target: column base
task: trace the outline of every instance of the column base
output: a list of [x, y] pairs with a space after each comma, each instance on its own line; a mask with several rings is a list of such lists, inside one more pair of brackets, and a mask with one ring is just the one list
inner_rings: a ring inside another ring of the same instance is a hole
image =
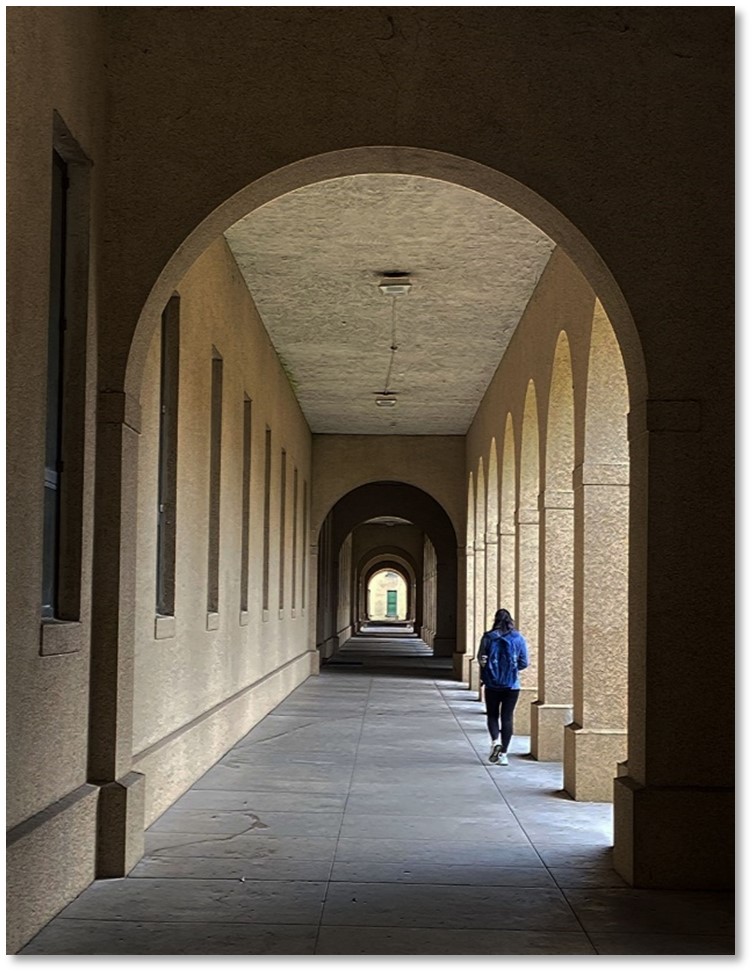
[[564, 728], [564, 790], [578, 801], [609, 802], [613, 801], [613, 783], [618, 763], [623, 761], [627, 752], [627, 735], [625, 731], [615, 730], [588, 730], [573, 721]]
[[145, 796], [145, 775], [135, 772], [129, 772], [121, 779], [100, 786], [98, 813], [96, 871], [97, 878], [114, 878], [126, 876], [144, 854]]
[[455, 679], [468, 685], [470, 677], [470, 669], [471, 657], [463, 653], [455, 653], [453, 657], [453, 675]]
[[531, 709], [537, 698], [537, 689], [521, 688], [518, 701], [514, 714], [514, 735], [531, 736]]
[[454, 655], [456, 643], [455, 637], [451, 636], [442, 636], [435, 634], [433, 642], [433, 652], [436, 657], [451, 657]]
[[615, 840], [613, 856], [614, 869], [632, 886], [637, 888], [729, 890], [735, 888], [735, 793], [733, 788], [675, 787], [643, 786], [627, 774], [614, 780], [614, 812]]
[[541, 761], [553, 761], [562, 762], [564, 757], [564, 727], [572, 721], [573, 713], [572, 704], [547, 704], [535, 700], [530, 709], [531, 735], [531, 750], [532, 756]]
[[476, 659], [472, 657], [470, 660], [469, 679], [469, 689], [473, 692], [479, 694], [480, 690], [480, 674], [479, 672], [480, 668]]

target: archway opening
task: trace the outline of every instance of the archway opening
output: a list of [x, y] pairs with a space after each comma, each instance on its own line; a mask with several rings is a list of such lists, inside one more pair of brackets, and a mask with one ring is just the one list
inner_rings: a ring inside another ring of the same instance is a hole
[[[397, 617], [387, 615], [387, 586], [381, 621], [392, 619], [406, 623], [421, 636], [437, 657], [451, 658], [456, 646], [457, 544], [455, 532], [448, 516], [440, 504], [423, 490], [405, 483], [385, 482], [361, 485], [340, 498], [325, 518], [319, 532], [318, 558], [317, 646], [322, 660], [330, 659], [344, 643], [363, 628], [362, 623], [376, 621], [374, 604], [370, 604], [370, 586], [376, 574], [389, 572], [402, 578], [405, 589], [405, 609], [402, 615], [396, 602]], [[336, 549], [342, 553], [337, 569], [331, 556]], [[401, 589], [395, 585], [397, 601]], [[343, 564], [343, 551], [348, 562]]]
[[367, 579], [367, 617], [370, 622], [396, 622], [406, 623], [408, 616], [408, 583], [405, 577], [394, 568], [384, 568], [373, 572]]
[[[607, 310], [626, 364], [631, 398], [641, 402], [645, 387], [642, 356], [631, 317], [614, 280], [590, 246], [561, 214], [519, 183], [469, 161], [423, 150], [370, 148], [334, 153], [297, 163], [255, 182], [219, 207], [186, 236], [172, 255], [155, 255], [157, 273], [122, 357], [116, 350], [103, 368], [102, 381], [108, 396], [117, 395], [123, 419], [102, 427], [99, 457], [111, 463], [117, 487], [98, 478], [97, 519], [102, 551], [118, 549], [125, 553], [116, 570], [100, 561], [95, 572], [97, 604], [116, 608], [121, 618], [137, 618], [137, 637], [119, 630], [115, 637], [119, 653], [129, 641], [127, 656], [137, 660], [138, 693], [134, 693], [132, 672], [125, 670], [116, 696], [135, 700], [139, 719], [112, 726], [97, 700], [111, 700], [112, 692], [97, 694], [98, 674], [106, 669], [93, 666], [93, 723], [110, 726], [113, 732], [96, 745], [105, 753], [149, 752], [158, 728], [143, 726], [155, 656], [145, 652], [131, 652], [138, 638], [145, 645], [159, 628], [162, 637], [178, 639], [174, 627], [134, 609], [133, 583], [138, 546], [134, 526], [119, 513], [139, 506], [134, 445], [127, 430], [132, 404], [157, 399], [154, 383], [146, 393], [141, 384], [150, 355], [159, 363], [151, 342], [172, 294], [196, 261], [241, 219], [298, 188], [348, 176], [401, 172], [460, 186], [512, 208], [545, 233], [556, 246], [552, 260], [569, 253]], [[238, 612], [242, 626], [257, 614], [262, 623], [301, 620], [308, 624], [310, 664], [316, 671], [319, 660], [329, 658], [358, 621], [360, 584], [353, 565], [353, 529], [366, 515], [342, 532], [335, 508], [331, 511], [332, 537], [328, 539], [326, 525], [310, 515], [315, 484], [306, 448], [298, 445], [294, 452], [274, 437], [263, 410], [267, 392], [248, 395], [253, 422], [262, 427], [248, 465], [256, 477], [281, 488], [278, 497], [264, 489], [265, 500], [255, 512], [265, 556], [260, 561], [264, 578], [250, 578], [249, 607]], [[538, 641], [538, 598], [528, 597], [539, 590], [532, 544], [521, 544], [523, 534], [533, 534], [520, 512], [537, 510], [541, 469], [534, 479], [532, 455], [541, 454], [540, 415], [535, 406], [533, 423], [522, 420], [519, 403], [510, 436], [520, 453], [515, 507], [516, 556], [504, 571], [505, 544], [498, 543], [497, 588], [502, 600], [510, 586]], [[435, 655], [463, 659], [463, 614], [457, 614], [457, 542], [451, 517], [445, 512], [449, 531], [427, 532], [419, 580], [431, 558], [433, 586], [417, 583], [416, 624], [429, 636]], [[495, 572], [494, 555], [486, 549], [495, 489], [487, 490], [495, 468], [474, 448], [474, 532], [470, 541], [475, 550], [470, 579], [475, 604], [459, 607], [474, 620], [466, 631], [474, 637], [483, 630]], [[510, 470], [516, 459], [506, 456], [510, 431], [497, 429], [495, 442], [504, 444], [499, 463], [502, 469], [500, 533], [506, 526]], [[112, 626], [101, 612], [94, 620], [95, 642], [104, 661], [113, 649]], [[188, 425], [198, 454], [204, 449], [201, 417], [197, 414]], [[219, 631], [220, 622], [208, 601], [202, 631]], [[284, 666], [294, 641], [285, 638], [278, 657], [264, 664]], [[191, 537], [195, 565], [208, 563], [199, 538]], [[215, 573], [227, 590], [236, 585], [235, 568]], [[167, 723], [182, 727], [198, 714], [171, 714]], [[424, 500], [407, 518], [419, 525], [428, 505]], [[392, 504], [372, 506], [372, 517], [400, 510]], [[151, 580], [146, 574], [142, 584], [145, 605], [151, 600]], [[254, 560], [250, 557], [236, 559], [239, 576]], [[641, 571], [641, 552], [633, 552], [632, 569]], [[225, 686], [212, 688], [218, 697], [233, 696]], [[155, 461], [157, 431], [154, 427], [150, 459]], [[297, 385], [295, 373], [286, 375], [291, 388]], [[424, 612], [431, 598], [435, 619]], [[154, 549], [142, 543], [151, 560]], [[215, 671], [234, 672], [230, 664]], [[218, 506], [206, 505], [211, 517]], [[240, 278], [232, 286], [244, 291]], [[233, 469], [233, 459], [221, 469]], [[528, 570], [522, 572], [522, 553]]]

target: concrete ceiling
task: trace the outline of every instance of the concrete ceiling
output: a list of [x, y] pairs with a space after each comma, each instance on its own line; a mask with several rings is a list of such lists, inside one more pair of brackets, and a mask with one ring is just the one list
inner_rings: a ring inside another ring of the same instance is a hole
[[[232, 226], [225, 235], [272, 341], [290, 377], [312, 432], [351, 434], [465, 434], [555, 244], [526, 219], [505, 206], [471, 190], [437, 180], [399, 174], [368, 174], [340, 178], [307, 186], [268, 203]], [[408, 271], [413, 285], [407, 295], [391, 299], [378, 290], [382, 271]], [[378, 409], [375, 395], [384, 390], [391, 357], [390, 344], [397, 345], [388, 385], [396, 393], [397, 406]]]

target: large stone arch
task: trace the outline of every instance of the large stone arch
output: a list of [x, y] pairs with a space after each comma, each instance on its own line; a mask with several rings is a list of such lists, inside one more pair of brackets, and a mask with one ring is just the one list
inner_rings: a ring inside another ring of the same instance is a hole
[[132, 318], [127, 343], [116, 342], [103, 363], [111, 388], [121, 388], [129, 396], [138, 400], [142, 371], [152, 333], [158, 325], [165, 304], [188, 269], [219, 235], [247, 214], [278, 197], [306, 185], [345, 176], [372, 173], [402, 173], [446, 181], [471, 189], [514, 209], [537, 226], [569, 254], [589, 280], [615, 328], [630, 375], [632, 400], [641, 400], [647, 391], [641, 346], [628, 306], [610, 271], [584, 235], [549, 202], [515, 179], [470, 159], [440, 151], [408, 146], [371, 145], [336, 150], [298, 159], [247, 182], [192, 224], [184, 227], [171, 252], [154, 249], [132, 309], [125, 305], [121, 311]]
[[[640, 342], [628, 306], [610, 271], [585, 237], [559, 210], [520, 182], [478, 162], [436, 150], [398, 146], [370, 145], [302, 156], [238, 180], [230, 193], [228, 181], [219, 178], [213, 205], [169, 194], [156, 208], [173, 205], [176, 210], [162, 221], [154, 207], [147, 222], [157, 228], [149, 247], [139, 246], [108, 264], [101, 284], [108, 293], [118, 294], [100, 316], [109, 341], [100, 344], [95, 509], [95, 550], [92, 633], [91, 724], [99, 729], [90, 746], [90, 773], [100, 781], [122, 782], [132, 767], [133, 616], [136, 545], [133, 512], [137, 490], [137, 439], [140, 426], [140, 394], [146, 354], [164, 306], [191, 265], [224, 230], [257, 207], [289, 191], [314, 182], [363, 173], [404, 173], [452, 182], [485, 195], [512, 208], [537, 225], [571, 257], [599, 297], [615, 329], [628, 370], [632, 403], [642, 404], [646, 396], [646, 378]], [[451, 627], [448, 615], [456, 616], [457, 552], [447, 573], [441, 566], [441, 546], [437, 545], [438, 579], [453, 577], [453, 596], [449, 602], [438, 588], [437, 652], [448, 652], [456, 643], [455, 618]], [[308, 595], [312, 653], [316, 628], [316, 546], [311, 546]], [[442, 503], [451, 515], [451, 534], [461, 534], [463, 506]], [[638, 482], [643, 474], [644, 453], [640, 442], [636, 443], [634, 467]], [[643, 578], [644, 555], [637, 542], [632, 563], [638, 578]], [[634, 637], [641, 650], [642, 633], [637, 630]], [[130, 269], [124, 280], [123, 267]]]

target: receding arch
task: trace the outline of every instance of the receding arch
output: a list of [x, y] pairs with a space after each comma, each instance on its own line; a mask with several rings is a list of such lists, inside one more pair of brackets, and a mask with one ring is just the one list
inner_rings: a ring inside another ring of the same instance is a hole
[[573, 475], [575, 446], [573, 376], [570, 345], [566, 333], [561, 331], [557, 338], [552, 361], [545, 436], [545, 470], [543, 488], [540, 494], [540, 560], [538, 697], [532, 708], [532, 754], [540, 760], [562, 761], [564, 745], [563, 727], [572, 720], [573, 626], [573, 562], [574, 556]]
[[367, 601], [366, 580], [369, 574], [380, 569], [391, 568], [400, 572], [406, 580], [408, 585], [407, 602], [408, 619], [418, 625], [422, 625], [426, 606], [426, 595], [419, 584], [419, 572], [420, 568], [409, 551], [394, 545], [378, 546], [364, 553], [356, 567], [357, 588], [358, 592], [357, 598], [356, 627], [367, 620]]
[[562, 330], [558, 337], [553, 358], [548, 406], [545, 446], [545, 484], [547, 490], [572, 490], [575, 447], [573, 385], [573, 377], [570, 346], [566, 332]]
[[[367, 604], [367, 619], [372, 620], [389, 620], [404, 621], [408, 620], [410, 581], [397, 564], [385, 563], [371, 569], [366, 578]], [[396, 597], [391, 600], [391, 594]]]
[[499, 504], [499, 478], [496, 440], [493, 436], [491, 442], [488, 463], [486, 502], [485, 548], [485, 617], [490, 621], [499, 605], [499, 570], [498, 535], [500, 515]]
[[[323, 526], [328, 528], [328, 549], [338, 550], [347, 536], [360, 524], [373, 518], [389, 515], [405, 519], [421, 529], [431, 541], [437, 554], [437, 627], [433, 649], [437, 656], [452, 656], [456, 647], [457, 561], [458, 539], [448, 513], [426, 492], [406, 483], [387, 481], [364, 485], [349, 492], [334, 505]], [[326, 589], [326, 572], [320, 570], [319, 575]]]
[[499, 600], [501, 606], [515, 613], [517, 583], [516, 560], [516, 485], [517, 481], [516, 452], [513, 417], [508, 412], [505, 422], [503, 445], [501, 460], [501, 487], [499, 537]]
[[566, 790], [578, 800], [611, 801], [616, 765], [627, 757], [628, 585], [629, 490], [630, 476], [626, 416], [629, 408], [628, 385], [621, 350], [603, 306], [597, 300], [593, 312], [586, 395], [583, 462], [574, 474], [575, 572], [574, 601], [574, 667], [573, 722], [565, 729], [564, 782]]

